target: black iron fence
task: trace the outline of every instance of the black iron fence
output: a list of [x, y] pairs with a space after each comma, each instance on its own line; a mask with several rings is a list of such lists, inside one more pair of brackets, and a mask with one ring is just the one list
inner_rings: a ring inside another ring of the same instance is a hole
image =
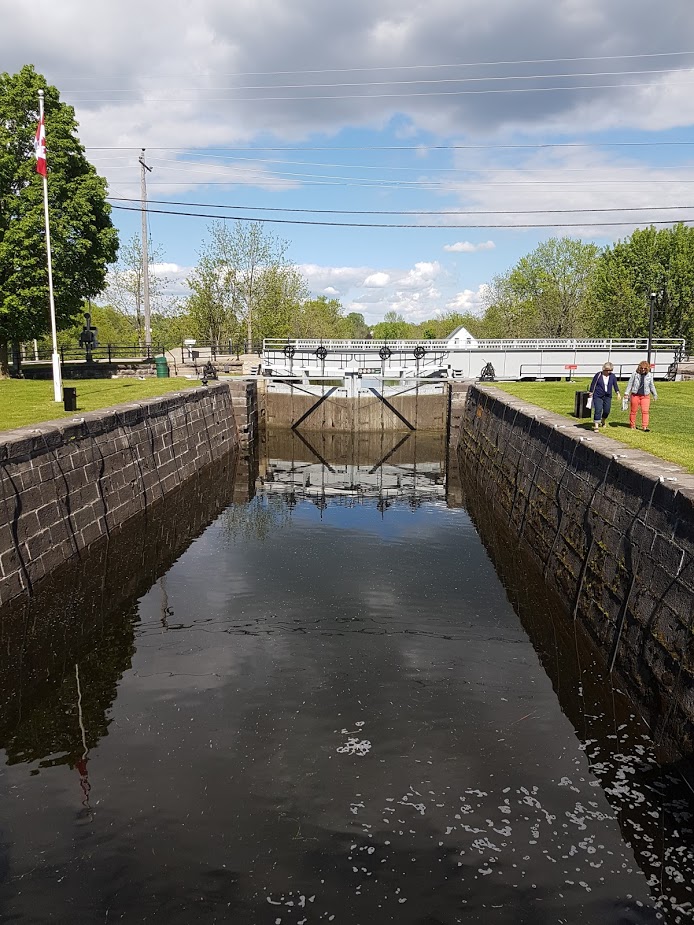
[[250, 343], [244, 339], [228, 340], [216, 342], [206, 341], [197, 341], [193, 344], [184, 341], [181, 345], [183, 360], [193, 362], [202, 359], [222, 357], [240, 357], [245, 354], [260, 354], [262, 350], [262, 341]]
[[[110, 362], [117, 360], [134, 360], [151, 359], [166, 352], [164, 345], [137, 345], [107, 344], [87, 350], [81, 346], [59, 346], [58, 351], [63, 364], [77, 361]], [[36, 350], [30, 347], [24, 347], [22, 362], [35, 361], [43, 361], [50, 362], [52, 358], [52, 349], [43, 347]]]

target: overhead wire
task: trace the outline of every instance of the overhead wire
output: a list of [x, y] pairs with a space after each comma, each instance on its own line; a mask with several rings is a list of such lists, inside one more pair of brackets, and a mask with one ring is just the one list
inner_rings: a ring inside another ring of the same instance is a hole
[[[362, 210], [295, 208], [231, 205], [226, 205], [219, 203], [207, 203], [152, 199], [148, 198], [148, 202], [158, 205], [185, 206], [189, 208], [212, 208], [299, 213], [318, 214], [375, 215], [483, 215], [550, 214], [622, 212], [631, 212], [669, 210], [694, 210], [694, 206], [650, 206], [628, 207], [616, 206], [610, 207], [550, 209], [492, 210]], [[107, 196], [108, 201], [123, 202], [140, 202], [136, 197], [121, 197]]]
[[[611, 89], [627, 89], [653, 86], [649, 80], [643, 82], [564, 86], [503, 88], [427, 91], [415, 93], [394, 93], [318, 95], [285, 96], [225, 97], [207, 97], [203, 102], [208, 103], [231, 102], [310, 102], [321, 101], [399, 99], [407, 98], [411, 99], [454, 96], [513, 94]], [[148, 103], [196, 103], [201, 101], [193, 97], [186, 98], [168, 97], [154, 97], [142, 96], [133, 101], [125, 99], [106, 99], [102, 96], [79, 99], [78, 102], [125, 103], [131, 102]], [[692, 80], [681, 81], [679, 85], [689, 85]]]
[[[275, 224], [305, 225], [325, 227], [343, 227], [385, 229], [437, 229], [442, 230], [459, 228], [468, 229], [482, 228], [505, 229], [522, 229], [555, 227], [559, 228], [580, 227], [608, 227], [631, 226], [634, 222], [622, 221], [587, 221], [572, 223], [565, 222], [515, 223], [502, 224], [498, 223], [425, 224], [419, 223], [377, 223], [355, 222], [332, 222], [298, 219], [285, 219], [273, 217], [261, 219], [265, 222]], [[248, 216], [189, 212], [161, 209], [153, 209], [148, 206], [145, 210], [147, 213], [208, 219], [212, 218], [247, 222], [259, 220]], [[112, 204], [112, 208], [124, 211], [140, 212], [142, 207]], [[673, 219], [650, 222], [654, 225], [673, 225]], [[681, 223], [688, 223], [694, 219], [682, 218]]]
[[[465, 189], [485, 189], [491, 186], [497, 187], [540, 186], [573, 186], [577, 187], [613, 185], [617, 186], [634, 185], [680, 185], [694, 182], [694, 178], [632, 179], [602, 179], [580, 180], [572, 179], [512, 180], [491, 180], [485, 184], [454, 180], [428, 181], [376, 178], [361, 178], [307, 174], [288, 172], [269, 174], [258, 171], [243, 171], [243, 178], [256, 177], [268, 183], [284, 180], [288, 182], [299, 181], [308, 186], [323, 186], [340, 185], [370, 188], [377, 187], [407, 189], [449, 189], [453, 186], [464, 185]], [[197, 178], [182, 184], [185, 185], [234, 185], [234, 179], [208, 181], [203, 178]], [[155, 185], [181, 185], [178, 181], [163, 180]]]
[[[282, 181], [307, 185], [343, 185], [408, 189], [447, 189], [454, 185], [464, 183], [466, 188], [477, 188], [473, 184], [501, 186], [585, 186], [661, 184], [678, 185], [694, 182], [694, 177], [657, 176], [659, 170], [692, 170], [694, 165], [667, 165], [663, 167], [634, 165], [618, 169], [620, 174], [629, 171], [652, 171], [648, 178], [603, 176], [579, 177], [552, 177], [551, 174], [602, 172], [612, 169], [605, 165], [597, 167], [575, 168], [548, 165], [544, 167], [476, 167], [419, 169], [420, 177], [415, 179], [346, 175], [284, 170], [272, 172], [263, 169], [264, 164], [279, 163], [312, 166], [341, 167], [346, 170], [380, 170], [386, 173], [397, 168], [384, 165], [313, 164], [309, 162], [277, 162], [269, 161], [259, 164], [255, 158], [242, 159], [258, 166], [242, 164], [210, 164], [187, 160], [179, 161], [165, 161], [157, 165], [158, 171], [192, 175], [189, 182], [196, 185], [233, 184], [238, 177], [246, 179], [256, 178], [267, 183]], [[426, 175], [433, 172], [459, 174], [437, 180]], [[546, 174], [542, 179], [517, 179], [520, 175], [536, 173]], [[181, 185], [176, 181], [164, 180], [156, 185]], [[230, 179], [219, 179], [226, 172]], [[125, 165], [112, 170], [129, 169]], [[472, 174], [468, 181], [463, 174]], [[508, 175], [512, 179], [501, 179]], [[216, 179], [206, 179], [207, 175]]]
[[[206, 151], [327, 151], [399, 151], [464, 150], [545, 149], [559, 148], [634, 147], [693, 146], [693, 140], [657, 141], [639, 141], [625, 142], [613, 141], [579, 142], [507, 143], [465, 144], [429, 144], [424, 142], [414, 145], [365, 145], [347, 146], [335, 145], [267, 146], [254, 144], [251, 150], [248, 145], [238, 146], [226, 146], [222, 148], [205, 147]], [[205, 157], [216, 157], [221, 155], [206, 153], [197, 153], [198, 148], [169, 146], [148, 146], [147, 151], [172, 151], [181, 152], [196, 151], [196, 156]], [[128, 146], [101, 146], [85, 145], [86, 150], [99, 151], [123, 150], [140, 153], [141, 144]]]
[[[503, 66], [556, 63], [573, 63], [581, 61], [627, 60], [694, 55], [694, 50], [680, 51], [654, 52], [613, 55], [545, 58], [491, 61], [404, 65], [394, 65], [340, 68], [270, 71], [236, 72], [225, 76], [241, 77], [254, 76], [282, 76], [296, 74], [352, 73], [377, 71], [481, 67]], [[59, 77], [53, 79], [70, 80], [122, 79], [123, 75], [109, 77], [100, 76]], [[156, 75], [163, 78], [172, 75]], [[203, 72], [198, 72], [203, 76]]]
[[[476, 173], [544, 173], [555, 168], [563, 173], [582, 173], [608, 169], [608, 165], [590, 165], [582, 167], [568, 167], [548, 164], [544, 166], [533, 167], [505, 165], [493, 166], [474, 166], [434, 167], [422, 165], [359, 164], [320, 162], [293, 159], [263, 158], [240, 156], [226, 159], [235, 163], [202, 163], [196, 160], [164, 158], [156, 164], [158, 170], [176, 170], [182, 167], [192, 167], [204, 170], [242, 170], [246, 163], [256, 165], [260, 164], [338, 168], [355, 170], [417, 171], [421, 173]], [[647, 169], [670, 171], [694, 169], [693, 164], [664, 165], [648, 168], [641, 164], [620, 165], [616, 168], [621, 173], [625, 171], [640, 171]], [[131, 166], [129, 157], [128, 163], [111, 167], [110, 170], [129, 170]]]
[[[247, 85], [219, 87], [204, 86], [186, 87], [166, 85], [177, 92], [212, 92], [301, 89], [322, 89], [381, 86], [456, 83], [473, 83], [497, 81], [520, 81], [593, 77], [632, 76], [646, 74], [679, 74], [693, 71], [691, 67], [680, 68], [646, 69], [618, 71], [582, 72], [551, 74], [523, 75], [498, 75], [467, 77], [421, 78], [410, 80], [399, 80], [344, 82], [319, 84], [314, 83], [304, 84]], [[122, 88], [107, 88], [106, 93], [125, 93], [136, 94], [142, 92], [142, 86]], [[67, 90], [70, 94], [93, 93], [93, 89], [87, 90]]]

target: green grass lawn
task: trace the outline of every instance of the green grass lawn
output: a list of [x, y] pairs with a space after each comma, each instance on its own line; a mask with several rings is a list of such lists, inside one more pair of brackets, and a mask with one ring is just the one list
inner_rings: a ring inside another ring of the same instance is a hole
[[[75, 412], [64, 412], [62, 403], [53, 401], [53, 381], [10, 379], [0, 381], [0, 431], [60, 418], [75, 418]], [[66, 381], [63, 385], [77, 388], [77, 413], [105, 408], [126, 402], [158, 396], [170, 391], [177, 391], [201, 385], [199, 381], [180, 378], [149, 378], [143, 379], [132, 378], [116, 379], [102, 379]]]
[[[599, 432], [623, 444], [645, 450], [694, 472], [694, 381], [678, 382], [655, 382], [660, 400], [651, 402], [650, 433], [645, 433], [640, 430], [630, 430], [628, 422], [629, 412], [621, 412], [621, 402], [613, 398], [612, 410], [606, 426]], [[512, 382], [494, 383], [501, 389], [541, 407], [567, 416], [578, 425], [577, 419], [572, 416], [575, 390], [588, 390], [590, 380], [578, 379], [571, 382]], [[586, 419], [579, 425], [592, 430], [592, 422]], [[622, 392], [626, 387], [626, 382], [620, 382]], [[640, 415], [637, 419], [637, 427], [640, 423]]]

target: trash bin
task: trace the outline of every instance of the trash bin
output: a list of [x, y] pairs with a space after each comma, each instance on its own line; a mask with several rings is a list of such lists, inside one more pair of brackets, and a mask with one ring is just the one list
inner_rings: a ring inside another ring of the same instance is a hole
[[64, 410], [71, 412], [77, 411], [77, 391], [76, 387], [64, 387], [63, 390]]
[[575, 395], [574, 416], [578, 418], [589, 418], [591, 413], [589, 408], [587, 407], [587, 403], [590, 393], [587, 391], [576, 391]]
[[169, 368], [167, 362], [166, 357], [162, 355], [163, 356], [156, 356], [154, 359], [156, 367], [156, 378], [169, 378]]

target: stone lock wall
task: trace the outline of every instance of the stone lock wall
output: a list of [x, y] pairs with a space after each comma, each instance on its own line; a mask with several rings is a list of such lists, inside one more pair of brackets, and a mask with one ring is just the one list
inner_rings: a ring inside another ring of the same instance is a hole
[[677, 755], [688, 754], [694, 746], [694, 477], [679, 467], [574, 426], [566, 418], [545, 411], [491, 387], [470, 386], [456, 442], [460, 465], [481, 495], [539, 564], [546, 582], [561, 595], [572, 617], [581, 621], [595, 639], [607, 663], [619, 672], [650, 720], [656, 739]]
[[40, 579], [136, 514], [148, 508], [195, 474], [197, 470], [237, 449], [240, 440], [229, 388], [224, 382], [140, 402], [0, 434], [0, 605], [32, 589]]

